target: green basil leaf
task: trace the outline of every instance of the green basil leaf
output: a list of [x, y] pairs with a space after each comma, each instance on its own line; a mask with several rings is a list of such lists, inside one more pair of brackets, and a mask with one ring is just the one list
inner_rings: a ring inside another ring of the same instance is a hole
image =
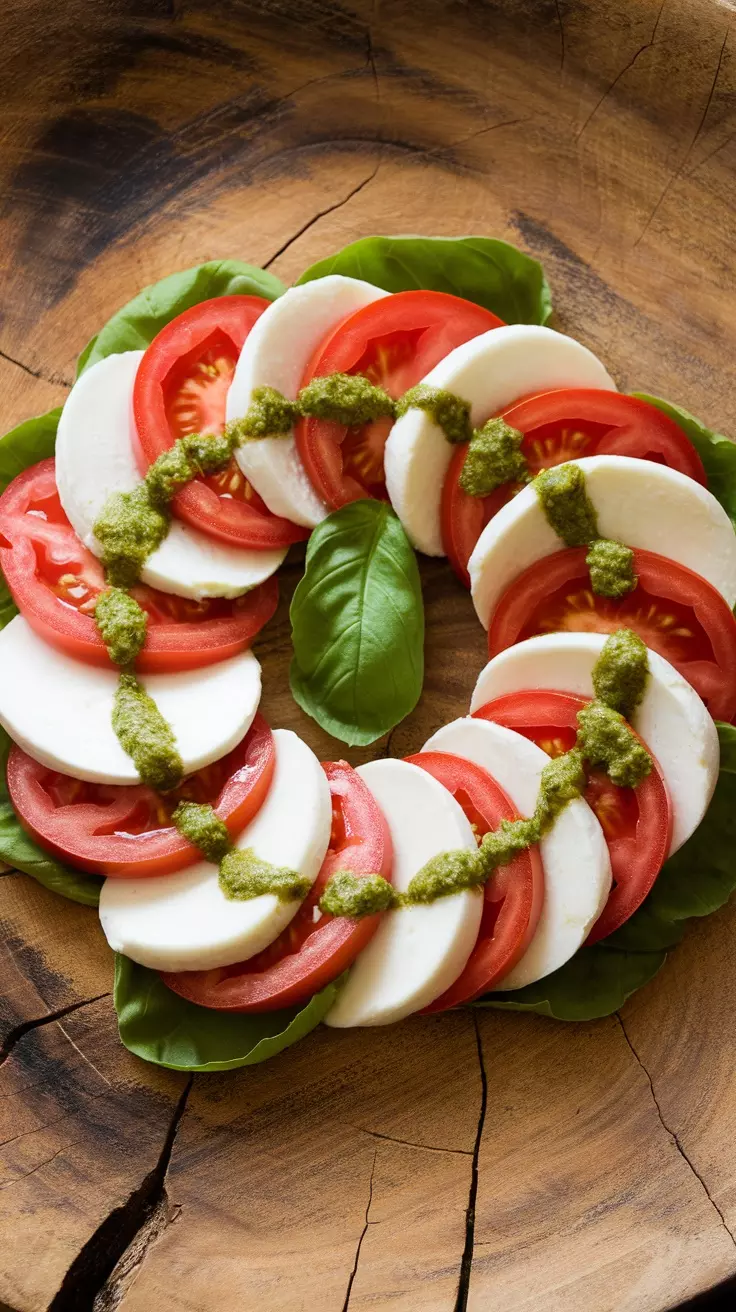
[[681, 939], [689, 919], [708, 915], [723, 906], [736, 888], [736, 726], [718, 723], [721, 757], [719, 779], [706, 817], [690, 839], [665, 864], [648, 898], [623, 927], [601, 943], [582, 949], [555, 973], [521, 990], [486, 995], [476, 1005], [533, 1011], [562, 1020], [587, 1020], [614, 1013], [629, 995], [651, 979], [666, 958], [667, 951]]
[[258, 1063], [270, 1058], [305, 1036], [320, 1023], [333, 1003], [342, 980], [335, 981], [313, 997], [304, 1007], [256, 1014], [232, 1014], [204, 1008], [179, 997], [165, 986], [157, 973], [116, 953], [114, 999], [121, 1040], [130, 1051], [147, 1061], [176, 1070], [199, 1071], [221, 1071]]
[[23, 422], [4, 435], [0, 441], [0, 493], [4, 491], [12, 480], [20, 473], [31, 466], [54, 455], [57, 428], [61, 412], [61, 406], [49, 412]]
[[290, 673], [292, 693], [299, 705], [332, 735], [351, 745], [368, 745], [406, 716], [416, 704], [422, 689], [424, 622], [421, 587], [415, 555], [396, 515], [385, 502], [361, 499], [333, 512], [312, 532], [307, 549], [305, 573], [294, 594], [291, 609], [294, 656]]
[[450, 293], [485, 307], [508, 323], [546, 324], [552, 313], [551, 293], [541, 264], [505, 241], [485, 237], [435, 238], [409, 236], [383, 237], [362, 238], [307, 269], [297, 282], [304, 283], [333, 273], [362, 279], [390, 292], [421, 289]]
[[111, 318], [93, 340], [88, 343], [78, 361], [77, 374], [111, 354], [146, 348], [162, 328], [180, 313], [205, 300], [224, 295], [255, 295], [273, 301], [285, 291], [283, 284], [273, 275], [268, 272], [237, 261], [213, 261], [169, 276], [145, 288]]
[[700, 456], [707, 476], [709, 489], [722, 505], [736, 527], [736, 444], [726, 436], [712, 431], [684, 409], [658, 397], [638, 392], [634, 396], [656, 407], [674, 421], [684, 432]]

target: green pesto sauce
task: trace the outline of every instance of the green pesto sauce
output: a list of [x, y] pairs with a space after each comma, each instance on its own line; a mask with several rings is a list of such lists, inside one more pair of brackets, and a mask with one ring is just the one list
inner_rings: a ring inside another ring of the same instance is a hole
[[598, 537], [597, 519], [595, 509], [587, 494], [584, 474], [576, 464], [566, 463], [541, 471], [534, 480], [534, 486], [546, 518], [556, 534], [569, 548], [587, 545]]
[[360, 918], [382, 912], [395, 905], [395, 891], [390, 883], [380, 875], [372, 874], [358, 876], [347, 870], [335, 872], [328, 881], [319, 903], [320, 910], [332, 916]]
[[472, 427], [470, 419], [470, 403], [444, 389], [434, 387], [425, 383], [420, 383], [406, 392], [396, 404], [395, 410], [397, 418], [402, 417], [410, 408], [418, 408], [428, 413], [434, 423], [442, 429], [447, 440], [452, 444], [459, 444], [470, 440], [472, 433]]
[[112, 661], [119, 666], [128, 666], [133, 664], [145, 644], [148, 616], [129, 593], [115, 586], [102, 592], [97, 599], [94, 615], [96, 624]]
[[471, 888], [480, 888], [488, 876], [478, 849], [459, 849], [439, 854], [431, 859], [412, 877], [405, 894], [398, 896], [400, 905], [428, 904], [440, 897], [447, 896]]
[[497, 487], [510, 482], [527, 482], [529, 478], [527, 462], [521, 450], [523, 435], [499, 417], [488, 420], [480, 429], [475, 430], [471, 439], [459, 480], [461, 488], [471, 496], [482, 497], [490, 495]]
[[228, 424], [226, 428], [226, 435], [234, 446], [242, 442], [270, 437], [283, 437], [289, 435], [294, 423], [299, 418], [299, 408], [297, 403], [290, 401], [274, 388], [263, 386], [253, 390], [250, 404], [245, 416]]
[[181, 834], [202, 853], [205, 859], [218, 865], [233, 847], [227, 827], [208, 803], [200, 804], [188, 801], [181, 801], [173, 812], [172, 821]]
[[577, 714], [579, 728], [577, 742], [590, 766], [602, 768], [617, 786], [636, 788], [652, 770], [652, 761], [646, 750], [634, 735], [622, 716], [616, 711], [601, 703], [593, 701]]
[[165, 539], [169, 530], [169, 514], [151, 503], [146, 484], [142, 483], [130, 492], [113, 494], [107, 501], [94, 525], [94, 534], [101, 546], [101, 559], [106, 571], [107, 581], [115, 587], [130, 588], [137, 582], [147, 559], [153, 554]]
[[115, 695], [112, 719], [113, 728], [123, 749], [132, 759], [143, 782], [158, 792], [165, 792], [176, 786], [183, 776], [183, 764], [177, 749], [172, 729], [132, 671], [123, 671], [120, 676]]
[[395, 403], [383, 387], [372, 384], [369, 379], [361, 375], [337, 373], [315, 378], [299, 392], [298, 403], [300, 414], [351, 427], [358, 427], [384, 417], [395, 417]]
[[627, 720], [631, 720], [645, 693], [648, 677], [647, 649], [641, 638], [630, 629], [620, 629], [608, 637], [593, 670], [593, 685], [596, 699], [604, 705], [618, 712]]
[[634, 572], [634, 553], [630, 548], [616, 541], [605, 539], [598, 539], [591, 543], [586, 558], [586, 565], [589, 571], [592, 590], [598, 595], [616, 599], [625, 596], [637, 586], [638, 579]]
[[221, 859], [219, 871], [219, 884], [225, 896], [233, 900], [248, 900], [267, 894], [273, 894], [281, 901], [285, 902], [304, 899], [311, 886], [311, 881], [294, 870], [275, 866], [257, 856], [253, 849], [232, 849]]

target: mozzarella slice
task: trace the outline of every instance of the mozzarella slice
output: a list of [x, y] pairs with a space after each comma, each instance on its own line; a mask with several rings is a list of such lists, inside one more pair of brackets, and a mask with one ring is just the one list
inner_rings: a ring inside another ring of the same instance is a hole
[[[467, 890], [425, 905], [410, 906], [386, 912], [374, 936], [360, 955], [325, 1022], [338, 1028], [391, 1023], [421, 1009], [443, 993], [463, 970], [477, 938], [484, 901], [477, 890]], [[466, 816], [451, 794], [430, 775], [406, 761], [382, 759], [357, 768], [381, 807], [389, 827], [394, 850], [393, 885], [405, 892], [412, 878], [429, 859], [447, 850], [476, 848], [476, 840]]]
[[[228, 899], [221, 890], [216, 866], [203, 860], [179, 873], [155, 878], [105, 880], [101, 893], [99, 909], [102, 927], [111, 948], [150, 968], [169, 971], [212, 969], [244, 961], [267, 947], [289, 923], [300, 906], [299, 901], [282, 902], [272, 893], [248, 900]], [[274, 865], [295, 870], [313, 882], [327, 853], [332, 821], [330, 793], [326, 777], [314, 753], [291, 731], [275, 730], [273, 736], [276, 758], [274, 775], [266, 800], [250, 825], [240, 834], [236, 847], [253, 850], [258, 857]]]
[[[275, 388], [290, 400], [296, 399], [306, 368], [323, 339], [343, 320], [365, 306], [389, 294], [385, 291], [361, 280], [333, 274], [288, 290], [265, 310], [252, 329], [243, 347], [228, 395], [227, 420], [242, 418], [249, 408], [254, 388], [264, 386]], [[294, 437], [290, 436], [246, 442], [237, 450], [236, 457], [243, 472], [271, 511], [312, 529], [330, 512], [312, 486], [298, 453]]]
[[[58, 429], [56, 451], [56, 477], [60, 499], [65, 512], [83, 544], [99, 558], [101, 550], [93, 531], [94, 524], [111, 493], [131, 491], [142, 479], [132, 451], [135, 434], [132, 403], [134, 381], [143, 352], [133, 351], [106, 357], [84, 373], [75, 383], [63, 408]], [[238, 597], [272, 575], [284, 559], [285, 550], [257, 551], [228, 546], [175, 519], [165, 540], [148, 560], [142, 572], [142, 581], [163, 591], [198, 600], [208, 597]]]
[[[645, 693], [631, 723], [657, 761], [667, 784], [673, 810], [673, 830], [670, 854], [680, 847], [700, 823], [711, 800], [719, 772], [719, 746], [716, 728], [701, 699], [687, 681], [661, 656], [648, 649], [649, 676]], [[592, 673], [606, 640], [606, 634], [558, 633], [530, 638], [500, 653], [485, 666], [478, 679], [471, 699], [471, 712], [502, 695], [532, 689], [554, 690], [591, 698], [594, 694]]]
[[[495, 988], [502, 990], [516, 989], [548, 975], [565, 963], [581, 947], [608, 900], [612, 881], [609, 853], [601, 827], [591, 808], [581, 798], [567, 804], [539, 845], [545, 876], [544, 904], [534, 937], [524, 956]], [[542, 771], [550, 759], [541, 748], [514, 731], [489, 722], [465, 717], [446, 725], [430, 738], [421, 751], [445, 752], [468, 759], [489, 772], [507, 794], [522, 817], [531, 817], [536, 805]]]
[[[685, 566], [712, 584], [732, 608], [736, 600], [736, 534], [726, 511], [709, 491], [685, 475], [656, 462], [603, 454], [574, 461], [585, 474], [586, 491], [596, 511], [600, 537], [618, 540], [630, 547], [651, 551]], [[548, 522], [533, 483], [524, 488], [494, 516], [483, 531], [469, 560], [471, 591], [477, 614], [486, 628], [504, 591], [522, 571], [543, 558], [564, 549], [564, 545]]]
[[[107, 784], [137, 784], [140, 778], [131, 758], [123, 750], [111, 725], [118, 676], [114, 670], [94, 667], [76, 660], [44, 643], [21, 616], [16, 616], [0, 633], [0, 724], [27, 753], [42, 764], [78, 779]], [[224, 661], [197, 670], [141, 676], [141, 681], [172, 728], [187, 774], [221, 758], [241, 741], [256, 714], [261, 692], [260, 665], [248, 650]]]
[[[422, 381], [450, 391], [471, 403], [471, 422], [475, 427], [527, 394], [563, 387], [615, 389], [615, 384], [600, 361], [585, 347], [573, 339], [546, 327], [519, 324], [499, 327], [477, 337], [450, 352]], [[441, 430], [426, 412], [412, 408], [394, 424], [385, 447], [385, 475], [390, 500], [415, 548], [429, 555], [444, 556], [440, 520], [441, 492], [453, 449]]]

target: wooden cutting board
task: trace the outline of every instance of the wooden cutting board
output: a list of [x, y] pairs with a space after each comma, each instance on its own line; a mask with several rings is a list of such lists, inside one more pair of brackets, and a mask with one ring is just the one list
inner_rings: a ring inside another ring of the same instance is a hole
[[[136, 289], [176, 269], [219, 256], [244, 258], [289, 279], [335, 248], [368, 233], [496, 234], [513, 240], [544, 260], [555, 294], [557, 322], [603, 356], [620, 385], [669, 395], [724, 431], [736, 431], [733, 306], [736, 49], [731, 0], [421, 0], [233, 0], [209, 3], [171, 0], [12, 0], [0, 13], [1, 428], [63, 401], [80, 347]], [[339, 1312], [343, 1309], [500, 1312], [660, 1312], [736, 1272], [736, 909], [726, 909], [691, 931], [654, 982], [613, 1018], [571, 1027], [532, 1016], [460, 1012], [370, 1033], [317, 1033], [269, 1065], [191, 1080], [144, 1065], [118, 1045], [110, 994], [112, 965], [92, 912], [58, 900], [17, 872], [0, 876], [2, 1010], [0, 1299], [14, 1310]], [[485, 646], [469, 600], [442, 562], [424, 567], [428, 631], [427, 687], [418, 710], [372, 753], [415, 751], [429, 732], [464, 710]], [[288, 598], [297, 571], [287, 576], [280, 613], [261, 641], [267, 717], [300, 732], [324, 758], [345, 753], [296, 710], [288, 692]]]

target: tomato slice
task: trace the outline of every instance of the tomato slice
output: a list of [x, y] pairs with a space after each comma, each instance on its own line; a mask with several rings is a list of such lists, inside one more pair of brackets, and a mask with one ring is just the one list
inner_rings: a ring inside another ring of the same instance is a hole
[[634, 550], [634, 567], [639, 586], [621, 599], [602, 598], [592, 591], [585, 562], [587, 548], [571, 548], [537, 561], [514, 580], [498, 603], [489, 627], [488, 642], [490, 656], [536, 634], [560, 631], [610, 633], [627, 626], [639, 634], [645, 644], [669, 661], [696, 689], [714, 718], [730, 721], [736, 714], [736, 619], [721, 594], [705, 580], [678, 563], [648, 551]]
[[113, 877], [138, 878], [171, 874], [201, 859], [201, 855], [171, 823], [171, 816], [180, 799], [210, 803], [235, 838], [256, 814], [268, 793], [276, 761], [271, 729], [258, 713], [248, 733], [237, 747], [219, 761], [191, 775], [164, 797], [144, 785], [118, 786], [82, 782], [41, 765], [16, 746], [11, 748], [7, 769], [7, 783], [11, 802], [24, 828], [45, 848], [82, 870]]
[[[600, 389], [560, 389], [529, 396], [502, 412], [507, 423], [525, 435], [522, 448], [531, 473], [571, 460], [601, 454], [624, 455], [664, 464], [707, 486], [707, 479], [699, 455], [679, 426], [655, 407], [635, 397]], [[469, 587], [468, 560], [484, 526], [519, 489], [519, 484], [502, 485], [486, 498], [472, 497], [459, 484], [467, 450], [467, 443], [456, 447], [443, 486], [441, 513], [443, 545], [452, 566], [460, 579]]]
[[[370, 304], [344, 320], [320, 345], [301, 380], [303, 386], [315, 378], [334, 373], [362, 374], [383, 387], [395, 400], [421, 380], [445, 355], [468, 340], [501, 325], [502, 321], [489, 311], [463, 299], [444, 293], [425, 291], [400, 292]], [[335, 423], [305, 417], [295, 428], [298, 451], [314, 486], [326, 503], [334, 509], [359, 498], [387, 499], [382, 452], [393, 421], [385, 418], [351, 430]]]
[[[53, 459], [48, 459], [18, 475], [0, 498], [0, 565], [18, 610], [43, 639], [76, 658], [92, 665], [108, 666], [112, 664], [93, 617], [97, 596], [106, 587], [101, 564], [82, 544], [69, 523], [58, 496]], [[136, 663], [141, 672], [170, 671], [198, 668], [228, 658], [245, 648], [274, 613], [278, 602], [278, 584], [274, 576], [240, 598], [192, 601], [139, 584], [132, 593], [148, 615], [147, 641]]]
[[[668, 854], [672, 835], [672, 809], [666, 784], [657, 761], [653, 758], [653, 770], [636, 789], [617, 787], [603, 772], [589, 771], [585, 798], [600, 822], [609, 850], [613, 879], [613, 887], [603, 911], [590, 932], [587, 943], [595, 943], [621, 926], [641, 904], [651, 889]], [[553, 691], [531, 690], [501, 696], [474, 712], [475, 717], [490, 720], [514, 730], [535, 742], [550, 756], [558, 756], [574, 746], [577, 729], [577, 712], [587, 704], [586, 698]]]
[[[477, 942], [462, 973], [449, 989], [423, 1011], [427, 1013], [445, 1010], [471, 1000], [493, 988], [523, 956], [533, 937], [542, 909], [544, 894], [544, 874], [538, 846], [521, 853], [509, 866], [499, 868], [485, 886], [483, 912]], [[423, 752], [407, 758], [409, 762], [424, 769], [448, 789], [460, 804], [471, 823], [479, 840], [504, 819], [517, 819], [519, 815], [505, 792], [489, 773], [474, 763], [452, 754], [439, 752]]]
[[[217, 434], [224, 428], [227, 393], [243, 343], [254, 323], [270, 302], [255, 296], [226, 296], [199, 303], [175, 318], [158, 333], [142, 358], [135, 380], [133, 404], [139, 446], [136, 454], [141, 473], [179, 437], [194, 433]], [[174, 514], [192, 526], [231, 545], [263, 550], [287, 546], [308, 536], [307, 531], [271, 513], [244, 476], [234, 458], [222, 472], [194, 480], [179, 492], [173, 502]]]
[[338, 870], [348, 870], [357, 875], [379, 874], [390, 880], [393, 856], [389, 830], [380, 808], [359, 775], [344, 761], [323, 764], [332, 797], [332, 828], [329, 850], [313, 888], [287, 928], [268, 948], [243, 963], [209, 971], [162, 973], [161, 978], [174, 992], [204, 1007], [231, 1012], [254, 1012], [275, 1010], [302, 1004], [348, 968], [375, 933], [381, 914], [356, 920], [344, 917], [333, 917], [319, 912], [318, 904], [329, 878]]

